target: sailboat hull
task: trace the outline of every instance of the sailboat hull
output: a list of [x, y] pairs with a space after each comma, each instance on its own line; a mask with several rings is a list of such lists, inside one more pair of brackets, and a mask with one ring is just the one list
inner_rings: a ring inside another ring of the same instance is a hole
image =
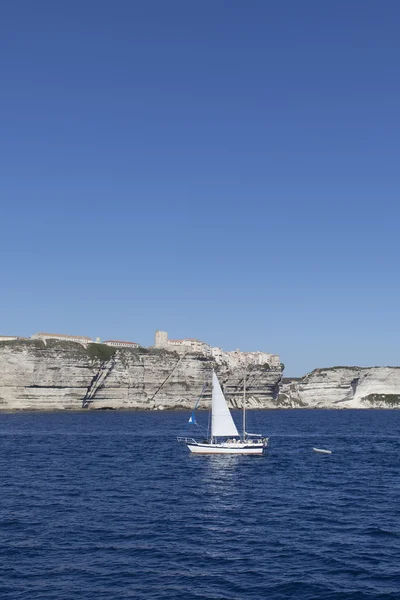
[[266, 444], [203, 444], [199, 443], [197, 444], [187, 444], [187, 446], [192, 453], [197, 454], [229, 454], [252, 455], [262, 455], [266, 448]]

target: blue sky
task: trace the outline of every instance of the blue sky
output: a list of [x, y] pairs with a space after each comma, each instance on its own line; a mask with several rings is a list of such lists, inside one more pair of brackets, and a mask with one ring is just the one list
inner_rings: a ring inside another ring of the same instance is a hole
[[399, 362], [399, 233], [400, 81], [399, 2], [390, 0], [360, 2], [204, 0], [93, 1], [6, 0], [0, 4], [0, 158], [1, 246], [0, 334], [30, 335], [38, 330], [132, 340], [150, 346], [155, 329], [168, 330], [171, 337], [197, 337], [225, 349], [262, 350], [281, 354], [288, 376], [335, 364], [384, 365]]

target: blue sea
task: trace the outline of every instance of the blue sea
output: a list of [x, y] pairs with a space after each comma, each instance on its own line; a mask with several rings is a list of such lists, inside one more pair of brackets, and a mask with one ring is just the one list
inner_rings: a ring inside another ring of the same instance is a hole
[[[175, 441], [189, 415], [185, 413], [152, 412], [0, 413], [0, 600], [94, 600], [139, 599], [232, 600], [255, 599], [282, 600], [373, 600], [400, 599], [400, 411], [343, 411], [291, 410], [287, 411], [258, 411], [249, 415], [271, 440], [266, 456], [194, 456]], [[311, 447], [329, 448], [332, 455], [315, 454]]]

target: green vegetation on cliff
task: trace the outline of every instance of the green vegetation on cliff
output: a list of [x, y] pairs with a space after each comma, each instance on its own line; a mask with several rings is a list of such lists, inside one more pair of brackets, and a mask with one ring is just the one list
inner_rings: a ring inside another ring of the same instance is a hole
[[364, 402], [373, 403], [386, 404], [390, 406], [396, 407], [400, 406], [400, 394], [370, 394], [362, 399]]
[[93, 343], [88, 345], [87, 349], [87, 353], [90, 359], [94, 360], [107, 361], [115, 355], [116, 349], [112, 347], [105, 344]]

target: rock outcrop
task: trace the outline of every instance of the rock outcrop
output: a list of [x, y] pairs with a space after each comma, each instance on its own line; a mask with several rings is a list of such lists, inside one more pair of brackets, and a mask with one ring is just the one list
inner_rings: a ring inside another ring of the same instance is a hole
[[400, 367], [334, 367], [323, 369], [317, 369], [300, 379], [292, 380], [283, 380], [277, 402], [280, 407], [333, 408], [400, 408]]
[[[189, 408], [202, 390], [205, 382], [210, 380], [211, 369], [215, 368], [232, 407], [239, 406], [243, 392], [243, 370], [232, 371], [226, 364], [218, 365], [211, 359], [195, 354], [178, 355], [174, 352], [156, 349], [119, 349], [115, 351], [101, 345], [92, 344], [88, 350], [79, 343], [58, 341], [19, 340], [0, 343], [0, 410], [22, 410], [92, 409], [119, 408], [147, 410]], [[247, 382], [248, 402], [251, 407], [262, 408], [273, 406], [278, 396], [281, 373], [280, 369], [273, 370], [267, 365], [254, 366], [248, 371]], [[210, 389], [205, 392], [205, 399], [210, 398]]]

